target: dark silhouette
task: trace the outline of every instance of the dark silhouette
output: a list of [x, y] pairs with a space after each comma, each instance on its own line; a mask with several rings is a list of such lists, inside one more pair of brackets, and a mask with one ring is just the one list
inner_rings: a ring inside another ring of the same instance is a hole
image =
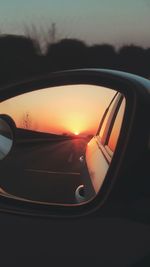
[[40, 72], [40, 62], [41, 60], [40, 51], [38, 51], [35, 41], [28, 38], [22, 36], [8, 35], [2, 35], [0, 38], [0, 74], [1, 72], [0, 79], [0, 83], [8, 83], [12, 81], [12, 80], [16, 80], [31, 76], [35, 74]]
[[[118, 60], [119, 58], [118, 66], [120, 70], [126, 71], [144, 76], [146, 76], [146, 66], [145, 64], [147, 60], [146, 55], [146, 50], [143, 48], [138, 46], [130, 45], [131, 46], [126, 46], [122, 47], [119, 51], [119, 55]], [[150, 62], [150, 57], [149, 60]], [[150, 75], [150, 72], [149, 73]]]
[[48, 47], [46, 55], [45, 54], [47, 65], [50, 69], [50, 70], [54, 70], [69, 69], [86, 67], [87, 65], [87, 49], [86, 45], [82, 42], [78, 40], [74, 39], [64, 39], [59, 42], [55, 44], [52, 44], [48, 45]]
[[120, 70], [137, 74], [146, 77], [150, 78], [150, 48], [145, 49], [139, 46], [133, 45], [127, 45], [122, 47], [117, 51], [112, 45], [106, 44], [98, 44], [90, 46], [87, 45], [82, 41], [74, 39], [63, 39], [56, 43], [48, 43], [45, 55], [40, 49], [38, 40], [35, 40], [30, 37], [10, 35], [0, 35], [0, 84], [8, 84], [15, 80], [19, 80], [60, 70], [79, 68], [106, 68]]
[[114, 47], [112, 45], [104, 44], [102, 45], [95, 45], [88, 48], [88, 67], [104, 68], [115, 69], [116, 69], [117, 65], [117, 54]]

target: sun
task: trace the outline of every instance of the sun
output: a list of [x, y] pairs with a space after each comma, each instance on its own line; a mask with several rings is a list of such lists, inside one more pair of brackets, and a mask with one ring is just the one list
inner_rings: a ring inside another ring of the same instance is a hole
[[79, 132], [76, 131], [76, 132], [73, 133], [77, 136], [78, 134], [79, 136]]

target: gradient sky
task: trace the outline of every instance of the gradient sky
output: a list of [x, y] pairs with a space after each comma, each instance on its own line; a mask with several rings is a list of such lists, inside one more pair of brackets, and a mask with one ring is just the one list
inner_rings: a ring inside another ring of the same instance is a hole
[[97, 132], [100, 121], [103, 114], [110, 101], [114, 95], [116, 91], [97, 86], [89, 85], [69, 85], [67, 86], [63, 86], [34, 91], [29, 93], [24, 94], [5, 101], [0, 104], [0, 109], [1, 113], [6, 114], [12, 117], [18, 127], [24, 128], [25, 115], [29, 114], [30, 129], [43, 132], [57, 133], [82, 134], [94, 134]]
[[65, 37], [74, 38], [78, 38], [83, 40], [90, 44], [93, 43], [110, 43], [116, 45], [117, 47], [123, 44], [128, 44], [132, 43], [146, 47], [150, 46], [150, 33], [149, 29], [150, 23], [150, 0], [54, 0], [12, 0], [2, 0], [0, 4], [0, 29], [1, 33], [23, 34], [27, 31], [27, 28], [30, 29], [32, 24], [37, 27], [38, 34], [42, 33], [47, 35], [53, 22], [56, 22], [56, 36], [57, 40]]

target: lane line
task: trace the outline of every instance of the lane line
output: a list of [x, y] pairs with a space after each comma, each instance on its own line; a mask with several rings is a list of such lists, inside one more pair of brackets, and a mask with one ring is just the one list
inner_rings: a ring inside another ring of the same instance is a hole
[[72, 151], [68, 158], [68, 162], [71, 163], [73, 160], [73, 154]]
[[80, 174], [81, 173], [67, 172], [59, 172], [49, 171], [43, 170], [29, 169], [25, 169], [25, 171], [30, 172], [44, 173], [51, 174], [55, 174], [70, 175], [75, 175], [79, 176]]

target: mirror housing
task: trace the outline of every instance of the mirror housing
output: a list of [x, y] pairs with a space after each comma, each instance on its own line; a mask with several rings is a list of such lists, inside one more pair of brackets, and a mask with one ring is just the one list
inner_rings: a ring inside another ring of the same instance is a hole
[[9, 116], [5, 114], [0, 114], [0, 160], [2, 160], [6, 157], [8, 156], [11, 151], [13, 147], [15, 136], [15, 127], [16, 129], [15, 123], [10, 116]]
[[35, 203], [31, 201], [20, 199], [7, 195], [0, 195], [0, 210], [8, 212], [41, 216], [50, 216], [55, 217], [66, 216], [70, 217], [84, 215], [100, 208], [106, 201], [110, 201], [115, 193], [117, 197], [117, 189], [120, 193], [124, 190], [121, 185], [122, 184], [121, 180], [125, 178], [127, 172], [138, 162], [140, 157], [142, 157], [143, 153], [148, 150], [150, 127], [145, 119], [150, 112], [150, 81], [132, 74], [109, 70], [85, 69], [83, 70], [73, 70], [54, 73], [40, 77], [34, 78], [31, 80], [9, 85], [0, 89], [0, 99], [3, 101], [12, 97], [46, 87], [51, 87], [72, 84], [89, 84], [107, 87], [118, 91], [123, 94], [126, 100], [126, 106], [124, 118], [117, 146], [109, 169], [106, 175], [105, 180], [101, 189], [97, 196], [90, 201], [84, 204], [72, 205], [49, 204]]

